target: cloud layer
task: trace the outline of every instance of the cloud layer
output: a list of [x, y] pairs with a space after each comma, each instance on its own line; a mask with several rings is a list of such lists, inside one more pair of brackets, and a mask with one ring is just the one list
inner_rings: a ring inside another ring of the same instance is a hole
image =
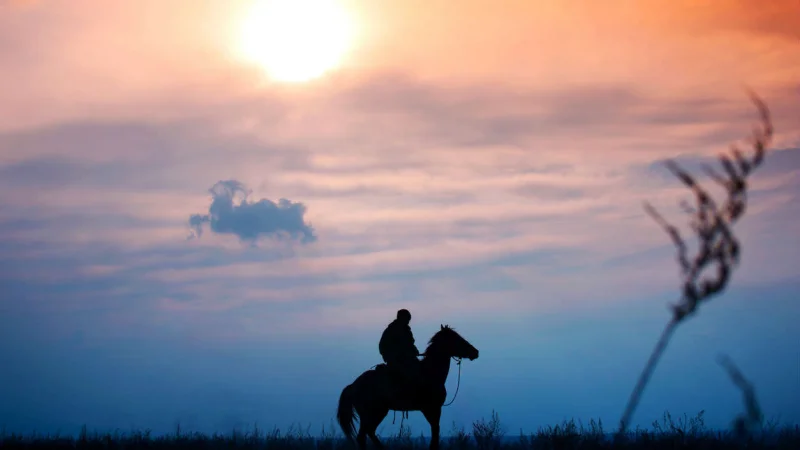
[[[712, 301], [667, 357], [640, 419], [646, 425], [667, 407], [675, 414], [721, 405], [708, 416], [723, 425], [739, 410], [737, 392], [721, 387], [713, 353], [726, 348], [759, 387], [766, 411], [800, 418], [785, 392], [797, 391], [796, 330], [789, 325], [797, 313], [799, 184], [800, 46], [792, 34], [800, 25], [789, 0], [753, 11], [747, 2], [722, 2], [706, 10], [684, 2], [510, 1], [501, 11], [489, 2], [461, 1], [459, 15], [429, 1], [349, 2], [364, 23], [363, 41], [340, 72], [298, 87], [273, 84], [229, 56], [229, 39], [246, 1], [143, 0], [139, 2], [64, 0], [0, 9], [0, 106], [0, 357], [14, 372], [0, 390], [0, 425], [57, 429], [74, 419], [104, 426], [172, 426], [175, 420], [194, 417], [209, 429], [244, 422], [276, 423], [295, 410], [298, 422], [326, 423], [339, 388], [380, 359], [375, 347], [382, 328], [400, 306], [412, 309], [420, 341], [444, 322], [454, 325], [481, 348], [481, 360], [468, 367], [457, 409], [444, 418], [469, 423], [499, 405], [509, 409], [511, 428], [543, 425], [573, 414], [614, 421], [652, 342], [629, 336], [654, 336], [668, 316], [665, 304], [679, 294], [674, 247], [641, 207], [646, 199], [685, 231], [689, 229], [678, 203], [690, 193], [661, 165], [673, 156], [693, 171], [748, 133], [757, 116], [740, 84], [748, 84], [765, 98], [774, 115], [777, 141], [752, 178], [747, 215], [736, 227], [744, 252], [729, 293]], [[700, 394], [683, 386], [685, 361], [713, 388]], [[510, 389], [489, 396], [482, 386], [502, 377]], [[514, 407], [523, 391], [540, 412]]]
[[[192, 214], [189, 219], [189, 224], [197, 237], [201, 237], [204, 224], [208, 224], [212, 232], [222, 234], [234, 234], [244, 241], [255, 243], [260, 236], [270, 236], [280, 239], [287, 237], [300, 240], [303, 244], [317, 240], [312, 228], [303, 220], [306, 208], [302, 203], [297, 203], [282, 198], [276, 203], [267, 199], [262, 199], [256, 202], [250, 202], [247, 197], [250, 192], [243, 184], [235, 180], [224, 180], [216, 183], [209, 191], [213, 196], [208, 215]], [[242, 194], [239, 203], [234, 204], [237, 194]]]

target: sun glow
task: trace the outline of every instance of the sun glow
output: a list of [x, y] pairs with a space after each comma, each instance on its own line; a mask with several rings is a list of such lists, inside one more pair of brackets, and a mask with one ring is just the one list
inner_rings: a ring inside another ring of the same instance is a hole
[[239, 51], [245, 59], [262, 67], [269, 77], [279, 81], [290, 82], [302, 82], [316, 78], [339, 66], [352, 45], [354, 37], [354, 25], [345, 8], [336, 0], [256, 0], [241, 25], [239, 39]]

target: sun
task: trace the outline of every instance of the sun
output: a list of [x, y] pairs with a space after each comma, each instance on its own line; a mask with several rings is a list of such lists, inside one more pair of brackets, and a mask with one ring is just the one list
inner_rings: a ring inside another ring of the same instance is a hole
[[255, 0], [240, 26], [238, 49], [241, 56], [248, 61], [261, 67], [271, 79], [286, 82], [304, 82], [321, 76], [340, 65], [353, 44], [354, 34], [354, 25], [346, 9], [336, 0]]

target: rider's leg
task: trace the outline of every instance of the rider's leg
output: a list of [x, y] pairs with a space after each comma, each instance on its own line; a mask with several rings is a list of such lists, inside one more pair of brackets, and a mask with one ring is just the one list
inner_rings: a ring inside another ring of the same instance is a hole
[[406, 358], [403, 364], [404, 373], [409, 380], [413, 383], [417, 385], [422, 384], [423, 381], [420, 368], [420, 363], [415, 357], [411, 356], [411, 357]]
[[384, 359], [389, 370], [396, 373], [398, 372], [402, 374], [403, 365], [403, 361], [395, 355], [387, 355]]

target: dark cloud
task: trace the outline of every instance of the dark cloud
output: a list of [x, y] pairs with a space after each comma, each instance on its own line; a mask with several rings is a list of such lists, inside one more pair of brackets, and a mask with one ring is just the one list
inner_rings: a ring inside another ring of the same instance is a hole
[[[625, 115], [630, 110], [643, 104], [647, 100], [626, 86], [618, 85], [575, 86], [562, 89], [529, 89], [519, 90], [501, 86], [477, 84], [444, 88], [438, 85], [426, 83], [398, 73], [389, 73], [376, 76], [350, 90], [342, 91], [336, 105], [353, 111], [367, 113], [373, 123], [378, 122], [385, 127], [393, 127], [399, 117], [406, 119], [401, 122], [406, 133], [409, 128], [424, 136], [428, 141], [461, 145], [486, 145], [511, 143], [523, 138], [541, 134], [574, 133], [575, 127], [603, 126], [614, 125], [630, 117]], [[390, 122], [379, 122], [384, 118]]]
[[563, 187], [549, 184], [545, 182], [537, 183], [524, 183], [510, 190], [512, 192], [517, 195], [528, 198], [543, 198], [563, 200], [578, 199], [586, 194], [588, 189], [582, 188]]
[[[766, 179], [781, 176], [800, 169], [800, 148], [771, 148], [767, 150], [763, 164], [756, 169], [752, 176]], [[722, 171], [720, 163], [719, 156], [723, 154], [730, 156], [730, 151], [722, 146], [718, 155], [700, 155], [682, 154], [670, 159], [676, 162], [685, 170], [698, 177], [701, 183], [710, 181], [703, 169], [704, 166], [710, 166], [718, 171]], [[665, 167], [665, 160], [658, 160], [647, 164], [643, 168], [649, 177], [654, 177], [671, 182], [675, 182], [677, 178]], [[754, 151], [752, 147], [739, 143], [735, 143], [748, 158], [752, 158]]]
[[733, 0], [724, 8], [714, 11], [714, 23], [711, 27], [706, 20], [696, 20], [691, 23], [695, 26], [691, 29], [703, 33], [712, 33], [720, 31], [737, 33], [744, 31], [759, 35], [774, 36], [795, 41], [800, 40], [800, 4], [795, 0], [777, 0], [773, 2], [765, 3], [760, 8], [753, 8], [752, 3], [745, 0]]
[[[481, 83], [443, 86], [422, 81], [400, 73], [381, 73], [363, 82], [337, 92], [331, 99], [333, 107], [368, 119], [372, 125], [369, 130], [360, 130], [360, 138], [372, 137], [375, 145], [385, 149], [392, 145], [385, 135], [402, 132], [405, 142], [424, 142], [425, 146], [438, 145], [449, 146], [520, 145], [529, 146], [532, 138], [570, 138], [589, 132], [596, 138], [617, 139], [622, 132], [627, 136], [671, 131], [676, 126], [704, 126], [709, 130], [699, 134], [691, 143], [711, 145], [737, 138], [757, 116], [743, 91], [739, 97], [726, 98], [712, 94], [663, 97], [620, 83], [575, 84], [557, 88], [519, 88]], [[761, 92], [775, 114], [776, 120], [797, 111], [796, 100], [787, 101], [783, 91], [779, 92]]]
[[[0, 154], [12, 155], [7, 161], [0, 161], [0, 187], [15, 189], [25, 186], [40, 188], [104, 188], [122, 186], [133, 191], [169, 190], [182, 195], [207, 188], [204, 178], [218, 172], [235, 173], [243, 161], [256, 161], [275, 170], [308, 170], [307, 158], [311, 151], [293, 146], [267, 145], [255, 138], [247, 136], [221, 136], [209, 131], [215, 128], [211, 119], [189, 119], [166, 124], [146, 123], [135, 121], [108, 122], [73, 122], [27, 130], [0, 133]], [[192, 178], [176, 176], [176, 172], [194, 174]]]
[[[201, 237], [203, 224], [208, 223], [212, 232], [220, 234], [234, 234], [244, 241], [254, 242], [263, 235], [281, 238], [287, 235], [293, 239], [299, 238], [304, 243], [313, 242], [317, 239], [311, 226], [304, 221], [305, 205], [282, 198], [276, 203], [267, 199], [262, 199], [256, 202], [248, 202], [249, 192], [243, 184], [235, 180], [218, 181], [209, 191], [213, 198], [207, 215], [194, 214], [190, 216], [189, 223], [194, 232], [193, 236]], [[241, 194], [241, 201], [235, 205], [236, 194]]]

